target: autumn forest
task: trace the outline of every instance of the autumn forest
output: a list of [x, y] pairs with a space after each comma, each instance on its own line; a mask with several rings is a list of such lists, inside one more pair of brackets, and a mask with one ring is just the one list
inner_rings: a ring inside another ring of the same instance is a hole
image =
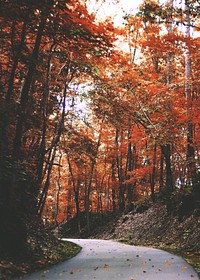
[[[90, 232], [90, 213], [103, 213], [123, 210], [128, 207], [134, 207], [147, 200], [153, 204], [159, 202], [165, 203], [170, 213], [177, 211], [178, 205], [186, 199], [191, 202], [192, 207], [199, 207], [200, 200], [200, 42], [199, 1], [162, 1], [144, 0], [135, 13], [124, 13], [121, 24], [117, 26], [111, 17], [101, 19], [97, 11], [89, 9], [91, 1], [79, 0], [33, 0], [1, 0], [0, 27], [1, 36], [0, 125], [0, 222], [2, 227], [1, 236], [1, 247], [7, 246], [8, 239], [14, 235], [22, 244], [26, 238], [24, 228], [31, 224], [33, 219], [39, 219], [45, 224], [60, 224], [73, 217], [77, 216], [77, 231], [81, 231], [80, 218], [83, 213], [86, 217], [88, 233]], [[119, 1], [110, 1], [117, 5]]]

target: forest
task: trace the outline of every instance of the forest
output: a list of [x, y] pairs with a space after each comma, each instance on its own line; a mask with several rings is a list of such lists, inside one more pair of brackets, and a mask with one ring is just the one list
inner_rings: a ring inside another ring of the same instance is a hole
[[[144, 0], [135, 13], [124, 13], [121, 24], [117, 26], [111, 17], [101, 18], [96, 10], [89, 9], [91, 1], [81, 0], [1, 0], [0, 27], [1, 36], [0, 122], [0, 251], [13, 253], [13, 237], [19, 249], [27, 243], [30, 230], [37, 221], [45, 225], [59, 225], [76, 216], [77, 224], [77, 231], [81, 231], [81, 216], [86, 216], [88, 235], [90, 231], [92, 213], [105, 213], [132, 209], [148, 200], [152, 205], [159, 202], [165, 204], [169, 214], [199, 208], [200, 202], [200, 39], [199, 0], [165, 1]], [[120, 1], [99, 0], [95, 3], [111, 2], [118, 5]]]

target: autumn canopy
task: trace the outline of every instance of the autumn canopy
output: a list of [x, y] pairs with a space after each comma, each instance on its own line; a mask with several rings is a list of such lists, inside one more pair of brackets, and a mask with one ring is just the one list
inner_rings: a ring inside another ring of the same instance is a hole
[[[0, 221], [6, 229], [0, 233], [2, 245], [14, 233], [22, 244], [27, 237], [20, 234], [34, 216], [45, 222], [60, 223], [72, 217], [77, 216], [77, 230], [81, 230], [80, 225], [80, 216], [85, 214], [89, 233], [90, 229], [90, 212], [100, 213], [119, 210], [134, 206], [148, 199], [153, 203], [160, 201], [166, 204], [169, 212], [177, 211], [177, 207], [184, 197], [189, 197], [194, 208], [200, 204], [200, 72], [199, 1], [184, 0], [181, 5], [172, 0], [162, 1], [145, 0], [135, 13], [124, 13], [120, 27], [113, 23], [112, 18], [99, 19], [99, 13], [88, 8], [91, 1], [78, 0], [33, 0], [1, 0], [0, 27], [1, 36], [0, 95]], [[8, 225], [12, 222], [12, 230]], [[116, 7], [120, 1], [115, 1]]]

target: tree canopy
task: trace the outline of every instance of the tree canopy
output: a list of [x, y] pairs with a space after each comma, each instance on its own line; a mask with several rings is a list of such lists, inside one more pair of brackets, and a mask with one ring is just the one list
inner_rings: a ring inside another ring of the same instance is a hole
[[191, 196], [193, 207], [199, 207], [200, 200], [199, 145], [200, 123], [199, 108], [200, 104], [199, 93], [200, 47], [198, 1], [185, 1], [184, 9], [171, 1], [161, 4], [157, 1], [145, 0], [136, 14], [124, 14], [123, 27], [116, 27], [110, 17], [100, 21], [96, 14], [88, 11], [88, 1], [63, 0], [53, 1], [23, 1], [7, 0], [1, 2], [1, 30], [0, 133], [0, 222], [5, 226], [14, 221], [15, 234], [12, 229], [0, 232], [2, 249], [12, 234], [19, 237], [19, 242], [25, 242], [26, 236], [21, 235], [27, 220], [34, 216], [46, 222], [61, 223], [74, 216], [78, 218], [77, 230], [80, 230], [80, 217], [83, 212], [87, 216], [88, 233], [90, 229], [90, 212], [103, 212], [123, 210], [127, 207], [133, 207], [142, 201], [149, 199], [154, 203], [159, 200], [166, 204], [169, 212], [177, 211], [178, 204], [184, 196]]

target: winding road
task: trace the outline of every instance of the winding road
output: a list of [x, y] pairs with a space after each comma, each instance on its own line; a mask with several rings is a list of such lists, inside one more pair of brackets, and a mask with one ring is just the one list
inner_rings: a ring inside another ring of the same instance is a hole
[[80, 239], [63, 239], [78, 244], [82, 247], [82, 251], [75, 257], [69, 260], [42, 271], [26, 276], [20, 279], [27, 280], [38, 280], [42, 279], [51, 280], [94, 280], [92, 279], [101, 280], [112, 280], [110, 279], [119, 280], [187, 280], [191, 279], [195, 280], [200, 279], [193, 268], [185, 262], [182, 258], [161, 250], [150, 248], [127, 245], [112, 241], [106, 240]]

